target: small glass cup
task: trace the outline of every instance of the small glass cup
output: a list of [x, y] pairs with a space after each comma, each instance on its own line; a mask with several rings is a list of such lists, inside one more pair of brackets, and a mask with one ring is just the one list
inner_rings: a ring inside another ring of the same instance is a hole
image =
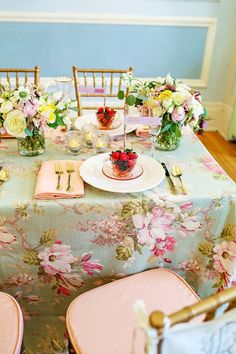
[[59, 77], [55, 79], [56, 85], [58, 91], [62, 92], [63, 97], [68, 98], [70, 98], [71, 93], [72, 79], [71, 77]]
[[68, 150], [72, 153], [74, 154], [78, 154], [82, 147], [83, 143], [83, 139], [82, 135], [79, 131], [74, 130], [67, 132], [65, 135], [65, 145]]
[[114, 176], [119, 177], [126, 177], [130, 176], [136, 164], [138, 158], [138, 154], [137, 157], [134, 159], [126, 161], [117, 160], [110, 157], [111, 164]]
[[109, 135], [106, 133], [102, 133], [104, 132], [100, 133], [99, 133], [93, 136], [93, 142], [92, 140], [94, 151], [97, 153], [104, 153], [106, 151], [109, 144]]
[[84, 141], [86, 146], [88, 147], [92, 147], [93, 145], [93, 140], [95, 136], [96, 136], [98, 132], [96, 127], [95, 126], [90, 124], [87, 124], [83, 126], [81, 130]]

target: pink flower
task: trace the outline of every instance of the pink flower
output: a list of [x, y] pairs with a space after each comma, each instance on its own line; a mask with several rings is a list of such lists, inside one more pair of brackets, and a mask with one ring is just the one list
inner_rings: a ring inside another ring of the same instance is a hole
[[171, 223], [175, 218], [174, 214], [169, 213], [165, 213], [163, 208], [158, 207], [154, 207], [151, 213], [147, 213], [146, 215], [138, 214], [133, 216], [133, 222], [137, 231], [138, 242], [141, 244], [145, 244], [148, 246], [153, 247], [157, 239], [159, 238], [163, 240], [165, 239], [169, 232], [173, 231]]
[[179, 106], [175, 108], [174, 109], [172, 113], [172, 120], [177, 123], [183, 121], [185, 117], [185, 111], [183, 107], [181, 106]]
[[93, 276], [94, 272], [100, 272], [102, 269], [103, 271], [104, 266], [100, 264], [98, 260], [91, 260], [92, 254], [93, 253], [84, 253], [81, 259], [81, 265], [84, 270], [88, 275]]
[[218, 272], [222, 273], [226, 273], [227, 277], [232, 278], [227, 280], [233, 280], [236, 269], [236, 243], [232, 242], [226, 243], [228, 242], [224, 241], [222, 243], [215, 246], [213, 250], [216, 254], [213, 256], [214, 262], [214, 267]]
[[165, 251], [174, 251], [174, 248], [176, 244], [176, 240], [172, 237], [168, 236], [163, 240], [159, 238], [155, 240], [157, 241], [156, 242], [152, 250], [153, 254], [158, 257], [158, 256], [163, 255], [167, 252]]
[[40, 263], [43, 267], [46, 273], [51, 274], [49, 275], [54, 275], [58, 273], [69, 273], [72, 271], [71, 266], [71, 264], [75, 262], [76, 258], [72, 256], [71, 250], [71, 246], [54, 243], [54, 245], [50, 247], [46, 247], [43, 251], [39, 252], [38, 256], [40, 260], [42, 260]]
[[38, 110], [38, 103], [33, 97], [32, 99], [25, 102], [23, 110], [24, 115], [28, 117], [32, 118], [37, 114]]
[[210, 156], [206, 156], [208, 157], [205, 157], [202, 161], [205, 168], [210, 171], [214, 172], [218, 174], [222, 174], [226, 173], [224, 171], [217, 163], [214, 159], [214, 158]]
[[0, 249], [7, 245], [11, 244], [16, 242], [16, 236], [10, 233], [7, 228], [3, 227], [0, 227]]

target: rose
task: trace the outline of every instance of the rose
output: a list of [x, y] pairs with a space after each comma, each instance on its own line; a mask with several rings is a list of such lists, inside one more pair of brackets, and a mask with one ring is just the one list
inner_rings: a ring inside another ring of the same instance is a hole
[[26, 136], [25, 132], [26, 126], [27, 128], [26, 121], [26, 120], [23, 114], [20, 110], [15, 110], [8, 113], [4, 122], [4, 128], [6, 129], [7, 133], [13, 136], [18, 137], [24, 137]]
[[175, 123], [183, 121], [185, 117], [185, 111], [183, 107], [182, 106], [178, 106], [180, 107], [177, 107], [173, 110], [172, 115], [172, 119]]
[[162, 105], [164, 108], [168, 113], [172, 113], [174, 108], [174, 107], [173, 103], [171, 99], [166, 98], [166, 99], [163, 100]]
[[200, 115], [202, 115], [204, 113], [204, 109], [200, 102], [194, 98], [192, 97], [187, 100], [187, 104], [189, 109], [193, 109], [192, 110], [194, 117], [198, 119]]
[[26, 116], [31, 117], [31, 118], [35, 116], [38, 110], [38, 102], [34, 99], [27, 101], [24, 106], [23, 111], [23, 112]]
[[6, 113], [10, 112], [13, 108], [13, 106], [12, 102], [8, 101], [4, 101], [6, 102], [3, 102], [0, 108], [0, 112], [2, 113]]
[[180, 105], [182, 105], [186, 98], [185, 94], [182, 92], [173, 92], [172, 97], [172, 99], [175, 104], [179, 106]]

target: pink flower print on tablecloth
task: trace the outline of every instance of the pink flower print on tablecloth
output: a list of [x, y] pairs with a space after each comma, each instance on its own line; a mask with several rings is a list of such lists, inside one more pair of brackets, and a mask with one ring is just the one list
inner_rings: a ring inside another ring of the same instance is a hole
[[71, 264], [75, 262], [76, 258], [72, 255], [71, 250], [71, 246], [67, 245], [60, 244], [61, 241], [57, 241], [50, 247], [46, 247], [43, 251], [39, 252], [38, 257], [41, 261], [40, 263], [43, 267], [45, 272], [51, 275], [54, 275], [58, 273], [69, 273], [72, 271]]
[[133, 216], [133, 222], [137, 232], [137, 236], [139, 244], [145, 244], [151, 248], [153, 248], [157, 238], [164, 240], [169, 234], [169, 233], [173, 231], [173, 227], [171, 225], [172, 221], [176, 218], [172, 213], [165, 212], [164, 208], [154, 207], [151, 213], [147, 213], [146, 215], [138, 214]]
[[164, 240], [160, 238], [158, 238], [157, 237], [156, 242], [152, 250], [155, 256], [160, 257], [158, 256], [162, 256], [167, 252], [165, 251], [170, 251], [170, 252], [174, 251], [174, 248], [176, 244], [176, 240], [173, 238], [175, 237], [167, 236]]
[[90, 276], [94, 276], [92, 275], [96, 272], [100, 272], [102, 269], [103, 271], [104, 266], [100, 264], [98, 260], [91, 260], [92, 254], [93, 253], [86, 253], [82, 255], [81, 262], [80, 262], [82, 269]]
[[202, 158], [201, 162], [202, 162], [204, 168], [209, 171], [212, 172], [215, 178], [218, 178], [225, 175], [225, 172], [218, 164], [214, 159], [214, 158], [210, 156], [205, 156], [207, 157]]
[[199, 216], [195, 214], [196, 215], [193, 215], [192, 210], [192, 203], [190, 202], [186, 202], [180, 206], [181, 212], [181, 214], [180, 215], [182, 220], [180, 224], [180, 229], [178, 230], [181, 235], [185, 237], [187, 237], [189, 232], [193, 232], [201, 228], [201, 224], [199, 221]]
[[16, 242], [16, 236], [10, 233], [7, 228], [3, 227], [0, 227], [0, 249], [3, 248], [7, 247], [6, 246]]
[[221, 244], [216, 245], [212, 250], [216, 253], [213, 257], [214, 263], [214, 267], [219, 273], [223, 273], [225, 275], [225, 279], [227, 282], [227, 284], [230, 284], [231, 282], [236, 280], [236, 243], [223, 241]]

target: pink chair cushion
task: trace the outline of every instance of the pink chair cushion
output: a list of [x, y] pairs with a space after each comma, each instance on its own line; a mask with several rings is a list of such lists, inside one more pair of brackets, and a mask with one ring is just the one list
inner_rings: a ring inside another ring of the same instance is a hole
[[19, 354], [21, 349], [23, 333], [23, 319], [21, 310], [18, 304], [14, 298], [6, 293], [0, 292], [0, 354]]
[[[76, 353], [85, 354], [129, 354], [130, 352], [135, 319], [133, 308], [133, 304], [138, 300], [144, 300], [149, 314], [155, 310], [160, 310], [167, 314], [173, 313], [185, 306], [192, 305], [200, 300], [198, 296], [184, 280], [172, 271], [165, 269], [152, 269], [111, 283], [92, 290], [77, 297], [70, 305], [67, 312], [67, 329]], [[143, 353], [144, 343], [144, 337], [139, 335], [137, 348], [137, 353]]]

